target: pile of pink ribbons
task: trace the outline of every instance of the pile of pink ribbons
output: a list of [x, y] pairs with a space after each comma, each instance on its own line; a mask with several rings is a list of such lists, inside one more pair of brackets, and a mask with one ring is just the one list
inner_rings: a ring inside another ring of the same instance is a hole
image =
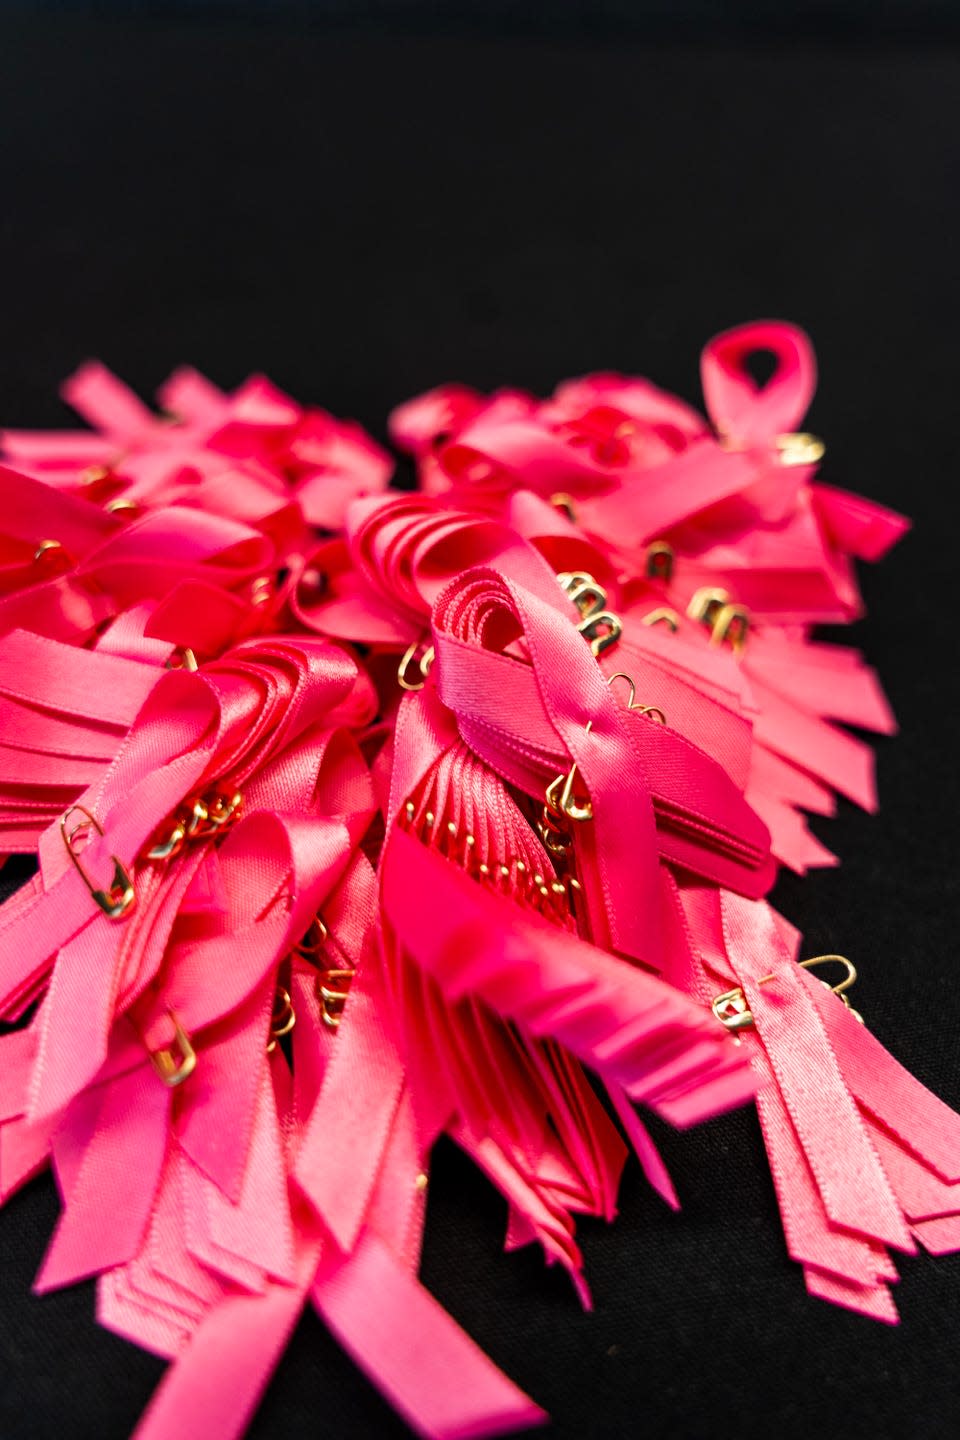
[[[416, 461], [418, 490], [391, 490], [392, 459], [358, 427], [297, 403], [258, 376], [228, 395], [190, 369], [169, 378], [156, 415], [99, 364], [83, 366], [63, 390], [86, 430], [4, 433], [0, 493], [0, 853], [37, 855], [37, 871], [0, 910], [0, 1198], [51, 1164], [63, 1207], [36, 1283], [41, 1292], [96, 1276], [99, 1322], [173, 1362], [137, 1431], [138, 1440], [240, 1436], [306, 1304], [420, 1435], [489, 1435], [544, 1419], [417, 1281], [431, 1145], [449, 1135], [508, 1200], [507, 1249], [536, 1242], [590, 1304], [574, 1227], [576, 1214], [612, 1216], [628, 1149], [668, 1205], [678, 1200], [641, 1116], [645, 1106], [681, 1128], [756, 1098], [789, 1248], [812, 1295], [893, 1322], [891, 1251], [960, 1249], [960, 1120], [886, 1053], [850, 1004], [851, 963], [802, 954], [799, 934], [764, 901], [780, 864], [799, 872], [835, 863], [803, 818], [831, 813], [837, 795], [875, 807], [871, 750], [843, 726], [889, 734], [895, 724], [875, 677], [856, 651], [813, 639], [814, 627], [860, 614], [853, 560], [877, 560], [907, 527], [898, 515], [815, 480], [823, 445], [800, 429], [816, 383], [813, 351], [800, 330], [768, 321], [721, 334], [702, 355], [706, 418], [645, 380], [602, 374], [562, 384], [551, 398], [446, 386], [405, 404], [390, 417], [391, 440]], [[774, 357], [766, 385], [750, 378], [755, 351]]]

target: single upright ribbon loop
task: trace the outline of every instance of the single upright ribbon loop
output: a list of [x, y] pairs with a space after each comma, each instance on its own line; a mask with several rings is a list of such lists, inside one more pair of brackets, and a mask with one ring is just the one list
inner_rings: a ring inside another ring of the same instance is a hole
[[[738, 447], [772, 443], [776, 438], [796, 431], [809, 407], [816, 389], [816, 364], [811, 341], [800, 328], [778, 321], [758, 321], [723, 332], [706, 344], [701, 359], [701, 380], [707, 409], [718, 433]], [[759, 351], [773, 352], [776, 369], [766, 384], [759, 388], [745, 366], [750, 355]]]

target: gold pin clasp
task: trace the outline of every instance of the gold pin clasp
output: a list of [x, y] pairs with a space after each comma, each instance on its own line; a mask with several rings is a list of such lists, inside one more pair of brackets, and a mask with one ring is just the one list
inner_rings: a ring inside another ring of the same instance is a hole
[[653, 626], [664, 623], [672, 633], [676, 633], [680, 625], [680, 617], [675, 610], [669, 607], [658, 607], [646, 614], [640, 622], [646, 626]]
[[854, 1018], [861, 1023], [865, 1023], [861, 1014], [851, 1006], [846, 992], [853, 986], [857, 979], [857, 970], [848, 958], [837, 954], [827, 954], [799, 962], [801, 968], [810, 969], [829, 964], [841, 965], [846, 972], [842, 980], [834, 986], [816, 976], [824, 986], [838, 996]]
[[716, 647], [728, 640], [735, 654], [741, 654], [745, 647], [749, 626], [749, 613], [745, 607], [727, 603], [715, 614], [709, 643]]
[[355, 971], [351, 968], [329, 968], [320, 972], [317, 978], [316, 987], [317, 996], [320, 1002], [323, 1022], [328, 1028], [335, 1030], [339, 1027], [349, 990]]
[[588, 615], [577, 627], [579, 632], [588, 640], [593, 656], [597, 658], [618, 641], [622, 635], [622, 623], [618, 616], [607, 610], [599, 610]]
[[749, 627], [749, 611], [743, 606], [733, 603], [728, 591], [720, 587], [707, 586], [696, 590], [687, 607], [687, 616], [711, 628], [710, 643], [716, 647], [728, 641], [736, 655], [743, 652]]
[[84, 469], [80, 477], [80, 485], [85, 489], [91, 489], [109, 484], [117, 484], [117, 477], [112, 468], [102, 464], [93, 464]]
[[167, 835], [155, 843], [147, 852], [147, 860], [168, 860], [178, 854], [183, 847], [186, 837], [186, 826], [178, 819]]
[[271, 1017], [270, 1036], [266, 1049], [268, 1054], [272, 1053], [276, 1048], [278, 1041], [285, 1036], [291, 1033], [296, 1023], [296, 1016], [289, 991], [284, 987], [278, 985], [275, 993]]
[[706, 586], [699, 589], [695, 592], [687, 606], [687, 616], [696, 621], [712, 626], [717, 615], [723, 607], [731, 603], [731, 597], [728, 591], [720, 587]]
[[34, 563], [45, 562], [54, 557], [61, 565], [69, 568], [74, 562], [70, 554], [59, 540], [51, 539], [44, 539], [38, 545], [33, 556]]
[[604, 610], [607, 603], [607, 592], [587, 574], [582, 574], [571, 577], [573, 582], [565, 589], [568, 597], [582, 615], [587, 618]]
[[547, 806], [555, 813], [561, 813], [573, 821], [580, 822], [591, 820], [593, 816], [592, 804], [589, 799], [578, 801], [574, 798], [573, 787], [577, 772], [577, 766], [575, 761], [568, 772], [560, 775], [546, 787], [545, 798]]
[[825, 444], [820, 438], [808, 432], [783, 433], [775, 437], [774, 443], [778, 453], [780, 463], [785, 466], [809, 465], [817, 463], [825, 455]]
[[106, 503], [103, 507], [106, 512], [114, 515], [123, 514], [132, 518], [140, 513], [142, 508], [138, 502], [129, 498], [119, 496]]
[[321, 963], [323, 953], [330, 939], [330, 931], [321, 916], [317, 913], [303, 939], [294, 948], [294, 953], [316, 968], [315, 991], [324, 1025], [334, 1031], [339, 1027], [344, 1007], [355, 972], [354, 967], [325, 965]]
[[556, 578], [561, 587], [568, 595], [574, 590], [584, 585], [592, 585], [596, 583], [593, 576], [587, 572], [559, 572]]
[[174, 1028], [174, 1045], [150, 1053], [151, 1062], [158, 1076], [167, 1087], [175, 1088], [185, 1081], [195, 1070], [197, 1062], [196, 1052], [187, 1033], [171, 1010], [169, 1014]]
[[675, 553], [671, 545], [667, 541], [658, 540], [653, 542], [648, 546], [646, 554], [646, 573], [648, 578], [666, 583], [670, 581], [673, 574], [675, 562]]
[[403, 690], [410, 692], [417, 692], [423, 689], [435, 657], [435, 650], [432, 645], [427, 647], [422, 654], [417, 667], [421, 678], [417, 681], [410, 678], [410, 670], [420, 645], [420, 641], [414, 641], [406, 650], [398, 666], [397, 679], [400, 686]]
[[165, 665], [165, 669], [180, 669], [190, 672], [196, 672], [199, 667], [194, 651], [188, 647], [178, 647], [170, 656]]
[[[113, 854], [110, 858], [114, 868], [111, 884], [106, 888], [97, 887], [86, 872], [76, 848], [77, 838], [92, 826], [100, 836], [104, 836], [103, 828], [94, 815], [82, 805], [74, 804], [63, 814], [60, 824], [61, 833], [68, 855], [97, 905], [110, 919], [120, 919], [128, 913], [135, 903], [135, 892], [132, 880], [120, 859]], [[85, 819], [68, 832], [67, 821], [77, 811]]]
[[711, 1007], [713, 1015], [729, 1030], [735, 1033], [744, 1030], [754, 1028], [754, 1018], [741, 987], [736, 987], [717, 996], [713, 1001]]
[[577, 629], [589, 642], [593, 656], [598, 657], [622, 637], [622, 623], [619, 617], [607, 608], [607, 593], [588, 572], [560, 572], [557, 576], [558, 582], [582, 617]]
[[636, 702], [636, 689], [634, 681], [626, 672], [615, 672], [607, 680], [608, 689], [615, 680], [621, 679], [626, 680], [629, 686], [627, 709], [636, 712], [653, 720], [662, 725], [666, 725], [666, 715], [659, 707], [650, 705], [641, 705]]
[[243, 792], [225, 790], [214, 792], [211, 797], [206, 797], [194, 804], [194, 813], [197, 823], [192, 830], [188, 828], [188, 834], [195, 834], [202, 838], [209, 835], [220, 833], [233, 825], [241, 816], [243, 804]]
[[[741, 1043], [738, 1032], [755, 1028], [754, 1016], [747, 1003], [743, 989], [738, 986], [720, 994], [712, 1002], [711, 1008], [713, 1015], [733, 1034], [736, 1045]], [[777, 980], [776, 974], [770, 973], [757, 980], [758, 987]]]
[[186, 801], [166, 823], [170, 828], [158, 834], [146, 854], [147, 860], [166, 861], [179, 854], [187, 843], [222, 835], [242, 816], [243, 796], [239, 790], [213, 790], [209, 795]]
[[262, 575], [255, 578], [250, 584], [250, 603], [255, 606], [264, 606], [273, 600], [275, 592], [275, 586], [273, 577], [269, 575]]
[[550, 496], [550, 503], [564, 514], [571, 523], [576, 523], [576, 513], [574, 503], [572, 497], [568, 494], [564, 492], [558, 492]]

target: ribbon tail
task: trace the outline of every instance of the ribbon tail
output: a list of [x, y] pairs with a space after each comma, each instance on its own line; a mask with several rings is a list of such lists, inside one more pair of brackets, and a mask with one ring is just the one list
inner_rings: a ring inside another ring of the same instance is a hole
[[633, 1100], [646, 1103], [676, 1126], [687, 1126], [746, 1100], [754, 1090], [749, 1070], [712, 1017], [655, 977], [606, 954], [569, 933], [519, 912], [517, 906], [486, 890], [446, 860], [398, 829], [392, 836], [383, 864], [383, 912], [417, 963], [435, 978], [449, 1002], [472, 993], [533, 1036], [551, 1036], [598, 1072], [619, 1082]]
[[[322, 1267], [311, 1292], [315, 1307], [346, 1350], [419, 1435], [428, 1440], [457, 1440], [502, 1434], [544, 1423], [548, 1416], [495, 1366], [425, 1289], [400, 1266], [386, 1246], [369, 1230], [353, 1255]], [[138, 1436], [134, 1440], [162, 1440], [158, 1434]]]
[[135, 1431], [132, 1440], [170, 1440], [171, 1436], [206, 1435], [221, 1440], [240, 1440], [264, 1392], [303, 1309], [306, 1290], [305, 1276], [296, 1287], [271, 1284], [263, 1294], [230, 1296], [217, 1305], [200, 1325], [188, 1346], [168, 1370]]

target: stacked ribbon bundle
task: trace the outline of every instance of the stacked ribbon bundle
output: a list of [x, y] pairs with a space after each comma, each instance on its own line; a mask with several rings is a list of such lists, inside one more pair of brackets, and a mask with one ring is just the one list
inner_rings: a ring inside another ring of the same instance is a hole
[[[852, 560], [877, 560], [906, 528], [900, 516], [815, 481], [822, 445], [798, 430], [815, 388], [814, 356], [802, 332], [772, 321], [732, 330], [706, 346], [702, 377], [709, 420], [643, 380], [600, 374], [562, 385], [550, 400], [447, 386], [404, 405], [391, 418], [391, 439], [417, 462], [418, 491], [390, 491], [391, 458], [358, 428], [297, 404], [259, 377], [227, 395], [190, 370], [166, 382], [158, 419], [101, 366], [87, 365], [64, 388], [89, 431], [4, 434], [0, 680], [0, 852], [38, 857], [35, 871], [0, 910], [0, 1199], [51, 1163], [64, 1206], [36, 1285], [41, 1292], [95, 1275], [100, 1323], [174, 1361], [136, 1432], [140, 1440], [240, 1435], [303, 1307], [310, 1302], [361, 1368], [423, 1436], [495, 1434], [543, 1419], [417, 1282], [430, 1147], [450, 1135], [508, 1200], [507, 1248], [538, 1242], [589, 1304], [573, 1217], [613, 1214], [628, 1147], [668, 1204], [678, 1200], [636, 1105], [685, 1127], [756, 1096], [790, 1252], [814, 1295], [891, 1322], [892, 1251], [960, 1249], [960, 1120], [898, 1065], [849, 1006], [850, 962], [800, 955], [800, 935], [764, 901], [780, 863], [800, 872], [835, 862], [802, 818], [830, 813], [838, 793], [874, 808], [871, 751], [839, 725], [889, 733], [894, 723], [874, 675], [855, 651], [812, 639], [817, 623], [849, 621], [861, 611]], [[749, 369], [754, 351], [772, 352], [773, 376], [761, 387]]]

